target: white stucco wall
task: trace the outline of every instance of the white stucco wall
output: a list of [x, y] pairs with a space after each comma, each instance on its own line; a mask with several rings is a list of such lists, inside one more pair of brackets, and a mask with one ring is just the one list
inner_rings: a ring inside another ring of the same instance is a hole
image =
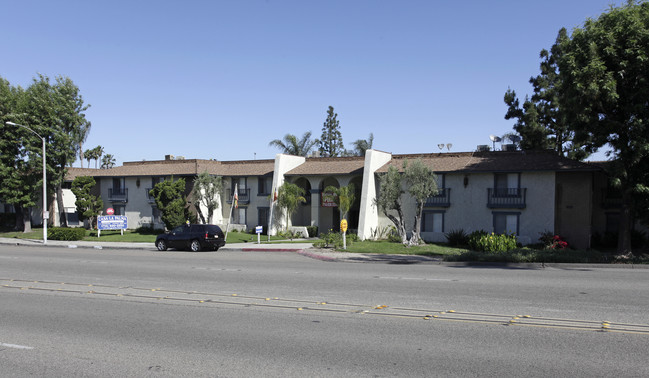
[[377, 179], [375, 173], [378, 169], [389, 162], [393, 158], [391, 154], [371, 149], [366, 151], [365, 158], [362, 185], [360, 204], [358, 235], [361, 240], [370, 239], [372, 235], [377, 229], [382, 228], [392, 223], [384, 216], [380, 217], [377, 207], [374, 204], [377, 192]]

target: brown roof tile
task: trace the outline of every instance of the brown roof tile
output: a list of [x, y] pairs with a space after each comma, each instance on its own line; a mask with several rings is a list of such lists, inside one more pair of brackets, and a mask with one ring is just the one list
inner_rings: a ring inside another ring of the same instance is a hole
[[327, 158], [307, 158], [303, 164], [286, 173], [287, 176], [329, 175], [354, 174], [362, 174], [364, 165], [364, 157], [332, 157]]
[[594, 171], [600, 169], [595, 166], [559, 156], [551, 152], [511, 151], [513, 152], [497, 151], [495, 152], [438, 153], [425, 154], [394, 155], [392, 160], [376, 171], [380, 173], [387, 172], [389, 166], [393, 166], [402, 171], [403, 162], [407, 159], [411, 161], [421, 159], [424, 164], [431, 167], [436, 172], [511, 172], [534, 171]]

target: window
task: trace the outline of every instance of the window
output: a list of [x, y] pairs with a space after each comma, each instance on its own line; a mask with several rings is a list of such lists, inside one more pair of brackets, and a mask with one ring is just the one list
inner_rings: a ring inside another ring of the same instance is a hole
[[257, 225], [259, 225], [263, 227], [264, 232], [266, 232], [268, 227], [269, 213], [269, 208], [267, 207], [259, 207], [258, 210], [258, 216]]
[[519, 234], [519, 225], [520, 213], [498, 212], [493, 212], [493, 232], [497, 234]]
[[619, 213], [610, 212], [605, 214], [606, 218], [605, 232], [610, 233], [618, 234], [619, 230], [620, 221], [621, 217]]
[[80, 222], [78, 214], [76, 211], [76, 208], [72, 207], [66, 207], [65, 209], [66, 217], [68, 225], [79, 225]]
[[258, 196], [266, 196], [270, 194], [271, 194], [272, 186], [272, 176], [266, 176], [268, 177], [261, 176], [259, 177], [258, 178]]
[[113, 184], [112, 186], [114, 195], [115, 194], [122, 194], [124, 193], [125, 185], [125, 178], [121, 177], [117, 178], [113, 178]]
[[158, 223], [162, 223], [161, 217], [161, 213], [157, 206], [152, 206], [152, 214], [153, 222]]
[[422, 214], [421, 232], [444, 232], [444, 211], [424, 211]]
[[247, 224], [246, 219], [246, 208], [241, 207], [239, 208], [233, 209], [233, 223], [236, 224]]
[[494, 196], [499, 197], [515, 196], [519, 196], [520, 180], [520, 173], [495, 173], [494, 176]]
[[125, 212], [125, 206], [121, 205], [114, 205], [112, 206], [114, 210], [114, 215], [126, 215]]
[[235, 178], [234, 176], [232, 179], [231, 186], [231, 190], [234, 191], [236, 185], [238, 190], [240, 193], [246, 190], [247, 188], [247, 177]]

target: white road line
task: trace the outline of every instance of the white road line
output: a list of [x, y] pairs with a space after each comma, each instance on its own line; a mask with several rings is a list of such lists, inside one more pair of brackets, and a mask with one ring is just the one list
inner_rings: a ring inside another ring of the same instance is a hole
[[33, 347], [26, 346], [13, 344], [1, 343], [0, 342], [0, 347], [6, 347], [10, 348], [27, 350], [34, 349]]

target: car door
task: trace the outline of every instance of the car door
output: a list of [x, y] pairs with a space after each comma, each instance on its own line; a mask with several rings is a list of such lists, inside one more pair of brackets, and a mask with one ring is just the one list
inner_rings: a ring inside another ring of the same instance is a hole
[[189, 226], [183, 225], [175, 228], [170, 232], [168, 239], [168, 244], [169, 248], [184, 248], [186, 243], [189, 238], [189, 230], [190, 230]]

